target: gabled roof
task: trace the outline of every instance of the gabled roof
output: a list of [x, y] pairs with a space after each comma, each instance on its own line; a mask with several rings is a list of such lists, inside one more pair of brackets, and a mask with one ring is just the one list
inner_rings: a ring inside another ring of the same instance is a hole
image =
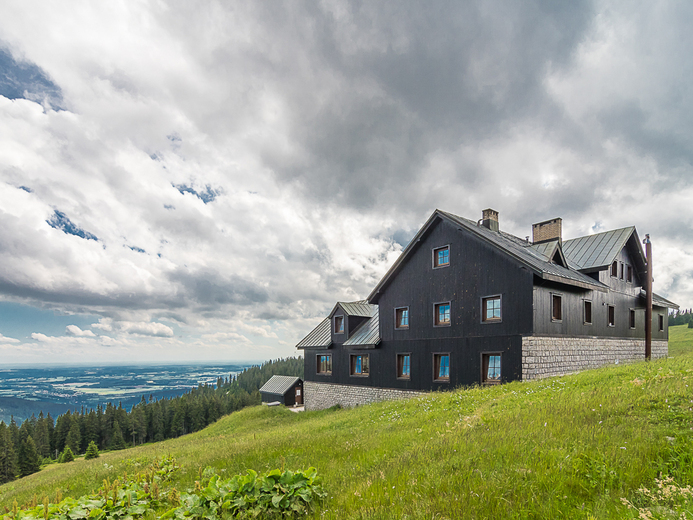
[[530, 247], [537, 252], [543, 255], [548, 262], [553, 262], [565, 267], [569, 265], [563, 253], [560, 242], [558, 239], [531, 245]]
[[295, 385], [300, 379], [299, 377], [278, 375], [274, 375], [258, 390], [261, 392], [273, 394], [283, 395]]
[[367, 300], [372, 302], [379, 292], [387, 286], [392, 278], [409, 256], [417, 247], [423, 237], [438, 220], [445, 220], [457, 226], [470, 232], [508, 255], [523, 265], [540, 278], [588, 289], [606, 292], [609, 287], [588, 276], [573, 269], [550, 262], [545, 255], [532, 248], [532, 244], [520, 238], [502, 231], [493, 231], [470, 220], [456, 215], [439, 210], [435, 211], [413, 238], [387, 273], [370, 294]]
[[329, 315], [330, 319], [338, 308], [341, 307], [347, 316], [368, 317], [372, 317], [374, 310], [367, 300], [359, 300], [361, 301], [349, 302], [338, 302]]
[[379, 307], [376, 305], [369, 306], [375, 308], [375, 311], [372, 317], [361, 324], [343, 344], [343, 345], [353, 347], [373, 348], [380, 342], [379, 325]]
[[626, 245], [629, 239], [634, 235], [634, 241], [637, 246], [636, 260], [640, 263], [640, 270], [644, 267], [645, 261], [635, 227], [631, 226], [624, 228], [595, 234], [564, 241], [563, 246], [564, 253], [569, 262], [575, 265], [578, 270], [598, 270], [607, 268]]
[[331, 318], [325, 318], [320, 324], [296, 345], [296, 349], [315, 348], [328, 348], [331, 344]]

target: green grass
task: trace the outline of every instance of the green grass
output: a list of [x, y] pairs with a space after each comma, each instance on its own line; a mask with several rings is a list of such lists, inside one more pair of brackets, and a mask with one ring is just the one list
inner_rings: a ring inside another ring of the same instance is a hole
[[638, 487], [651, 485], [659, 474], [672, 475], [679, 484], [693, 485], [693, 334], [679, 326], [670, 328], [672, 358], [665, 360], [607, 367], [570, 376], [529, 383], [513, 383], [490, 388], [473, 388], [346, 410], [329, 410], [297, 414], [281, 408], [253, 407], [231, 414], [200, 432], [169, 441], [106, 454], [95, 460], [48, 466], [39, 473], [0, 487], [0, 504], [10, 506], [15, 497], [20, 504], [47, 495], [78, 496], [98, 488], [103, 479], [134, 472], [156, 456], [172, 454], [183, 467], [173, 479], [179, 491], [192, 487], [202, 467], [211, 466], [228, 476], [252, 469], [262, 473], [275, 468], [300, 469], [317, 466], [329, 498], [313, 518], [398, 518], [421, 519], [470, 518], [618, 518], [631, 517], [620, 498], [635, 500]]

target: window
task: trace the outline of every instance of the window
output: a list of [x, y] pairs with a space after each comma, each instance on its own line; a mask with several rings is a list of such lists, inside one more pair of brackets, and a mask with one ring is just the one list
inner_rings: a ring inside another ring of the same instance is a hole
[[448, 382], [450, 378], [449, 374], [450, 370], [450, 354], [434, 354], [434, 381]]
[[334, 319], [334, 333], [337, 334], [344, 333], [344, 317], [342, 316], [336, 316]]
[[409, 329], [409, 311], [408, 307], [395, 308], [395, 329]]
[[397, 354], [397, 378], [402, 379], [410, 379], [410, 354]]
[[451, 323], [450, 318], [450, 302], [445, 302], [443, 303], [439, 303], [434, 305], [434, 326], [450, 326]]
[[557, 294], [552, 294], [552, 321], [562, 321], [562, 296]]
[[486, 384], [496, 384], [500, 383], [501, 377], [501, 354], [482, 354], [482, 382]]
[[450, 261], [449, 252], [449, 246], [444, 246], [433, 250], [433, 268], [445, 267], [449, 266]]
[[369, 376], [369, 354], [364, 354], [362, 355], [351, 355], [351, 372], [350, 372], [352, 376]]
[[628, 283], [632, 283], [633, 281], [633, 268], [631, 265], [627, 265], [626, 270], [626, 280]]
[[501, 322], [501, 295], [483, 298], [482, 299], [482, 322]]
[[623, 263], [621, 261], [620, 265], [619, 278], [622, 280], [624, 280], [625, 274], [624, 276], [625, 267]]
[[331, 355], [317, 355], [317, 368], [316, 373], [324, 375], [331, 375], [332, 371], [332, 364]]
[[660, 314], [659, 316], [658, 314], [659, 322], [659, 331], [662, 332], [664, 331], [664, 316]]
[[585, 324], [591, 325], [592, 323], [592, 302], [588, 300], [584, 300], [583, 324], [584, 323]]
[[636, 314], [634, 309], [629, 309], [629, 325], [631, 329], [635, 329], [636, 327]]
[[615, 326], [615, 307], [612, 305], [608, 305], [608, 326], [613, 327]]
[[611, 266], [611, 271], [610, 273], [612, 277], [617, 277], [618, 275], [618, 261], [614, 261]]

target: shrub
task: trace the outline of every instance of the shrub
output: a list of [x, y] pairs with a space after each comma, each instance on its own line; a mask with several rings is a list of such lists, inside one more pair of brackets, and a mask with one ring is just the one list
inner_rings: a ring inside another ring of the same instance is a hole
[[85, 460], [88, 460], [97, 458], [100, 456], [98, 448], [94, 441], [91, 441], [88, 446], [85, 456]]

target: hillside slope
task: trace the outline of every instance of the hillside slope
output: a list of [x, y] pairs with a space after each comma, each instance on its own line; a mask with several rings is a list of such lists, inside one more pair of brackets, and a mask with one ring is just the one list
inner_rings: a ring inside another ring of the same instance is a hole
[[153, 457], [172, 454], [183, 467], [173, 481], [178, 490], [192, 487], [201, 467], [211, 466], [229, 475], [252, 469], [262, 472], [274, 468], [299, 469], [316, 466], [330, 495], [315, 518], [624, 518], [630, 514], [620, 499], [638, 500], [637, 488], [652, 485], [660, 473], [673, 476], [680, 485], [693, 485], [693, 353], [686, 337], [672, 347], [678, 355], [667, 360], [606, 368], [557, 379], [431, 394], [411, 400], [377, 404], [354, 409], [295, 414], [280, 408], [255, 407], [231, 414], [202, 431], [173, 440], [102, 455], [100, 459], [50, 466], [37, 474], [0, 487], [0, 505], [10, 505], [15, 498], [23, 504], [35, 496], [80, 495], [97, 488], [103, 479], [134, 472]]

